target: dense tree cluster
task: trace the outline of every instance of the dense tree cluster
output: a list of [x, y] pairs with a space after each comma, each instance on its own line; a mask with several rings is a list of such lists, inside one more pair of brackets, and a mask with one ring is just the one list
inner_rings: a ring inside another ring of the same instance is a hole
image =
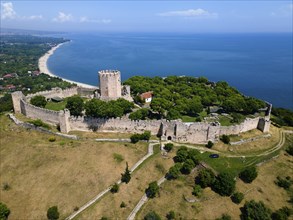
[[234, 88], [229, 86], [226, 82], [219, 82], [215, 83], [209, 82], [206, 78], [202, 77], [197, 78], [189, 77], [169, 76], [165, 78], [155, 77], [154, 78], [139, 76], [134, 76], [123, 83], [131, 86], [133, 96], [148, 91], [153, 91], [154, 96], [150, 106], [152, 110], [159, 113], [161, 116], [170, 119], [174, 119], [179, 118], [184, 115], [194, 116], [202, 112], [205, 107], [216, 105], [222, 107], [227, 112], [238, 112], [242, 114], [250, 114], [265, 106], [263, 102], [254, 98], [244, 96]]
[[130, 102], [122, 98], [118, 98], [120, 99], [110, 101], [108, 102], [96, 99], [92, 99], [89, 101], [85, 103], [85, 113], [86, 115], [91, 117], [108, 118], [114, 118], [121, 117], [125, 114], [131, 112], [132, 108], [134, 107], [133, 103]]
[[[0, 63], [0, 77], [10, 73], [16, 73], [18, 77], [6, 78], [0, 81], [0, 85], [5, 89], [7, 85], [14, 85], [16, 90], [23, 90], [24, 93], [35, 92], [44, 90], [48, 90], [54, 87], [64, 88], [73, 86], [73, 84], [66, 82], [59, 78], [49, 76], [44, 74], [36, 75], [30, 75], [28, 71], [38, 71], [38, 59], [49, 50], [52, 46], [67, 41], [61, 38], [44, 37], [40, 37], [28, 35], [2, 35], [0, 41], [1, 50]], [[6, 89], [7, 93], [11, 91]]]
[[39, 107], [44, 108], [46, 106], [47, 102], [46, 98], [44, 96], [38, 95], [33, 97], [32, 97], [30, 101], [31, 104], [36, 106]]
[[141, 140], [148, 141], [149, 141], [149, 140], [151, 136], [151, 132], [149, 131], [144, 131], [144, 133], [140, 134], [134, 134], [130, 137], [131, 143], [136, 143]]
[[293, 111], [289, 110], [290, 109], [278, 108], [273, 108], [272, 110], [272, 114], [276, 117], [272, 117], [272, 121], [280, 125], [281, 126], [293, 126]]
[[220, 173], [216, 178], [212, 186], [212, 189], [216, 192], [222, 196], [231, 196], [232, 194], [235, 190], [236, 186], [236, 182], [233, 175], [227, 172], [222, 172], [224, 173]]
[[67, 99], [66, 108], [69, 109], [71, 115], [76, 116], [81, 116], [82, 114], [82, 112], [84, 108], [84, 104], [83, 100], [80, 96], [76, 95], [71, 97], [70, 97]]
[[132, 120], [145, 120], [147, 118], [149, 114], [149, 110], [145, 108], [142, 108], [134, 112], [130, 113], [129, 118]]
[[252, 200], [247, 202], [246, 202], [243, 208], [241, 208], [241, 219], [246, 220], [270, 220], [271, 218], [271, 210], [267, 207], [266, 207], [262, 201], [258, 202]]
[[0, 98], [0, 113], [3, 112], [7, 111], [11, 111], [13, 108], [12, 99], [11, 94], [5, 94], [4, 96]]

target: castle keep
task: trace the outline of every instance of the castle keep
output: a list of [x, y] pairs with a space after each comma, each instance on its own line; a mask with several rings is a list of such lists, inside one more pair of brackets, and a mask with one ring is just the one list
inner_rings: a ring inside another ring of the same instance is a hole
[[105, 98], [111, 98], [115, 99], [121, 97], [121, 80], [120, 71], [116, 70], [102, 70], [98, 72], [99, 76], [100, 86], [100, 95], [102, 99]]
[[[60, 126], [60, 132], [67, 133], [72, 130], [87, 131], [112, 131], [128, 133], [142, 133], [147, 130], [151, 131], [152, 135], [160, 135], [162, 140], [171, 140], [183, 143], [206, 143], [209, 141], [217, 141], [221, 135], [228, 135], [237, 134], [251, 130], [258, 129], [264, 132], [268, 132], [270, 125], [270, 113], [272, 105], [268, 103], [266, 117], [247, 118], [241, 124], [230, 126], [222, 126], [217, 123], [198, 122], [190, 123], [185, 123], [180, 120], [143, 120], [133, 121], [127, 118], [113, 118], [109, 119], [103, 118], [76, 117], [70, 116], [69, 110], [54, 111], [41, 108], [31, 105], [29, 102], [32, 97], [38, 95], [42, 95], [48, 99], [54, 97], [66, 98], [75, 95], [79, 95], [84, 97], [93, 98], [94, 89], [89, 89], [78, 87], [63, 90], [58, 88], [33, 94], [26, 96], [20, 91], [12, 93], [13, 106], [15, 113], [20, 113], [32, 119], [40, 119], [47, 123]], [[95, 97], [107, 100], [121, 98], [131, 99], [129, 86], [121, 87], [120, 76], [120, 71], [99, 71], [100, 83], [100, 93]]]

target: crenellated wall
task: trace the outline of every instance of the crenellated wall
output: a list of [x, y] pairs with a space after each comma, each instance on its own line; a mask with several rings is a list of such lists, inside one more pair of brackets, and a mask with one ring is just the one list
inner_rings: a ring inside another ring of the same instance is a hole
[[[261, 117], [253, 118], [248, 118], [241, 124], [230, 126], [223, 126], [213, 123], [196, 122], [194, 123], [185, 123], [180, 120], [174, 120], [170, 121], [164, 120], [141, 120], [133, 121], [129, 119], [121, 118], [114, 118], [108, 119], [102, 118], [74, 117], [70, 116], [70, 112], [66, 110], [58, 112], [41, 108], [31, 105], [28, 101], [33, 95], [30, 95], [26, 97], [20, 92], [13, 92], [12, 96], [15, 112], [19, 112], [30, 118], [36, 119], [40, 119], [45, 122], [56, 125], [59, 124], [61, 132], [67, 133], [72, 130], [89, 131], [109, 131], [127, 133], [142, 133], [147, 130], [151, 131], [152, 135], [160, 135], [162, 140], [171, 140], [184, 143], [207, 143], [209, 140], [214, 142], [218, 140], [221, 135], [226, 135], [237, 134], [255, 129], [259, 129], [265, 132], [269, 131], [270, 124], [269, 113], [263, 118]], [[57, 96], [65, 98], [82, 92], [76, 88], [64, 90], [55, 89], [52, 91], [41, 92], [34, 95], [42, 95], [48, 98]], [[88, 94], [89, 90], [84, 90], [84, 94]]]

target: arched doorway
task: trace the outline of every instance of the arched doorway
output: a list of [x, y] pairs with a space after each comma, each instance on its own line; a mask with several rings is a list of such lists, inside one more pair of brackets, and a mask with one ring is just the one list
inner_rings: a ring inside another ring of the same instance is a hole
[[167, 140], [171, 141], [173, 139], [171, 138], [173, 137], [169, 136], [168, 135]]

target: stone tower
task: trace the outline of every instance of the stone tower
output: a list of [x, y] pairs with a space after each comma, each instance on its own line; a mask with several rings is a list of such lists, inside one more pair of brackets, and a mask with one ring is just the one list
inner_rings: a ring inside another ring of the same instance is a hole
[[116, 70], [102, 70], [97, 73], [99, 73], [100, 91], [100, 95], [102, 99], [116, 99], [120, 97], [121, 97], [121, 82], [120, 71]]

